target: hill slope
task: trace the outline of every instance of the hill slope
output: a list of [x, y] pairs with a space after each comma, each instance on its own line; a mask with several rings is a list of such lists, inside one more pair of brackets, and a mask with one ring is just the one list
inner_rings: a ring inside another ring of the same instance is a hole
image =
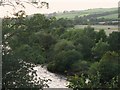
[[118, 9], [116, 8], [99, 8], [95, 9], [91, 9], [79, 11], [73, 11], [67, 12], [67, 11], [62, 13], [58, 13], [54, 14], [55, 17], [59, 19], [60, 18], [67, 18], [72, 19], [76, 16], [81, 17], [91, 15], [96, 15], [97, 14], [98, 15], [97, 18], [103, 17], [104, 18], [108, 18], [117, 19], [118, 13]]

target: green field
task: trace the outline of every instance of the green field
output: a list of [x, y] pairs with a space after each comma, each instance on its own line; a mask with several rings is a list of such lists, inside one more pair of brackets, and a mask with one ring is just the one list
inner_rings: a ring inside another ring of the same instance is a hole
[[[105, 12], [109, 12], [119, 10], [116, 8], [98, 8], [96, 9], [91, 9], [78, 11], [74, 11], [62, 13], [58, 13], [54, 16], [58, 19], [61, 18], [67, 18], [72, 19], [76, 16], [81, 16], [93, 14], [101, 14]], [[100, 17], [109, 18], [117, 19], [117, 15], [119, 14], [116, 13], [114, 13], [109, 15], [103, 16]], [[99, 16], [98, 18], [100, 18]]]
[[82, 12], [91, 13], [89, 14], [98, 13], [105, 12], [114, 11], [118, 9], [116, 8], [98, 8], [96, 9], [91, 9], [85, 10]]
[[110, 18], [117, 19], [118, 18], [118, 14], [112, 14], [110, 15], [103, 16], [99, 17], [101, 18], [112, 19]]
[[[108, 35], [114, 31], [118, 31], [118, 26], [116, 25], [91, 25], [91, 28], [92, 26], [95, 30], [96, 31], [100, 31], [98, 30], [104, 29], [107, 35]], [[88, 26], [86, 25], [77, 25], [73, 28], [78, 29], [83, 29]]]
[[76, 13], [63, 13], [65, 14], [62, 13], [55, 16], [57, 19], [62, 18], [67, 18], [72, 19], [76, 16], [81, 16], [81, 17], [85, 15], [90, 15], [86, 13], [74, 12]]

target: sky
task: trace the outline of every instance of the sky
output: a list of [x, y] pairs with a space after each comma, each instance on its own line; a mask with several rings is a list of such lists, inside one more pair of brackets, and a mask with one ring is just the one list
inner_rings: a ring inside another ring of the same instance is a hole
[[119, 0], [47, 0], [50, 4], [50, 10], [52, 11], [56, 11], [71, 10], [81, 10], [93, 8], [104, 8], [117, 7], [118, 5]]
[[[46, 13], [59, 12], [57, 11], [61, 12], [65, 11], [78, 10], [92, 9], [95, 8], [107, 8], [118, 7], [118, 3], [120, 0], [39, 0], [41, 1], [45, 1], [49, 3], [49, 9], [47, 9], [44, 7], [41, 9], [37, 9], [31, 5], [27, 4], [26, 2], [25, 6], [26, 4], [26, 11], [29, 16], [29, 14], [40, 13]], [[4, 16], [4, 15], [12, 13], [10, 12], [13, 11], [13, 8], [9, 6], [5, 6], [5, 7], [0, 6], [0, 16]], [[26, 1], [28, 0], [24, 0], [22, 1]], [[17, 8], [20, 9], [20, 7]], [[15, 0], [10, 0], [13, 1]]]

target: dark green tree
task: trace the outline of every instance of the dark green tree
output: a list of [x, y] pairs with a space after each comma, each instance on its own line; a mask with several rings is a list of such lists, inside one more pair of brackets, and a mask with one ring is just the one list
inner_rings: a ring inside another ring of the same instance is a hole
[[107, 42], [103, 42], [101, 38], [98, 43], [96, 43], [95, 47], [92, 48], [92, 53], [93, 51], [94, 58], [99, 60], [109, 49], [109, 44]]
[[[30, 43], [29, 39], [31, 35], [31, 34], [28, 28], [26, 20], [24, 17], [21, 17], [17, 18], [13, 18], [3, 19], [3, 26], [2, 43], [3, 47], [2, 56], [3, 71], [2, 76], [2, 84], [3, 88], [35, 88], [40, 88], [47, 87], [47, 84], [44, 83], [48, 81], [47, 80], [37, 79], [39, 80], [33, 79], [33, 78], [37, 76], [36, 72], [37, 71], [33, 70], [34, 65], [35, 66], [31, 60], [39, 60], [35, 62], [38, 62], [40, 59], [42, 62], [43, 58], [42, 53], [41, 54], [42, 48], [38, 46], [34, 46], [30, 45]], [[28, 74], [31, 73], [31, 75]]]
[[100, 31], [95, 34], [97, 34], [96, 37], [96, 43], [100, 41], [99, 40], [103, 39], [101, 40], [105, 42], [107, 38], [107, 36], [104, 30], [102, 29], [100, 30], [98, 30]]
[[120, 72], [119, 69], [120, 65], [119, 64], [120, 57], [119, 57], [118, 53], [114, 52], [107, 52], [102, 58], [99, 63], [99, 69], [98, 69], [101, 75], [101, 81], [104, 81], [102, 82], [108, 81], [109, 83], [109, 80], [113, 79], [112, 78], [117, 76], [117, 74], [118, 76]]
[[107, 40], [109, 45], [110, 45], [110, 49], [111, 51], [115, 51], [119, 52], [120, 50], [120, 41], [119, 43], [120, 39], [120, 32], [112, 32], [109, 36]]

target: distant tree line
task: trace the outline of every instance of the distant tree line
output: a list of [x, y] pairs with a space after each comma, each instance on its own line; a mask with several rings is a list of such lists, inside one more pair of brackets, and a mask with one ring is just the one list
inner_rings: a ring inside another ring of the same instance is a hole
[[[115, 14], [119, 13], [118, 12], [118, 10], [114, 10], [116, 11], [109, 11], [101, 13], [94, 13], [82, 16], [75, 15], [77, 16], [73, 17], [73, 19], [70, 19], [69, 22], [73, 25], [88, 25], [86, 24], [97, 25], [101, 24], [104, 25], [118, 25], [118, 20], [116, 16], [116, 19], [112, 18], [113, 17], [109, 18], [104, 18], [104, 16]], [[49, 14], [48, 17], [57, 16], [57, 13], [51, 13], [53, 14]], [[66, 13], [71, 13], [66, 11], [64, 11], [63, 14]], [[67, 18], [65, 19], [64, 17], [64, 20], [69, 19]], [[72, 12], [76, 12], [75, 11], [71, 11], [72, 14]], [[62, 17], [61, 19], [63, 19]]]

